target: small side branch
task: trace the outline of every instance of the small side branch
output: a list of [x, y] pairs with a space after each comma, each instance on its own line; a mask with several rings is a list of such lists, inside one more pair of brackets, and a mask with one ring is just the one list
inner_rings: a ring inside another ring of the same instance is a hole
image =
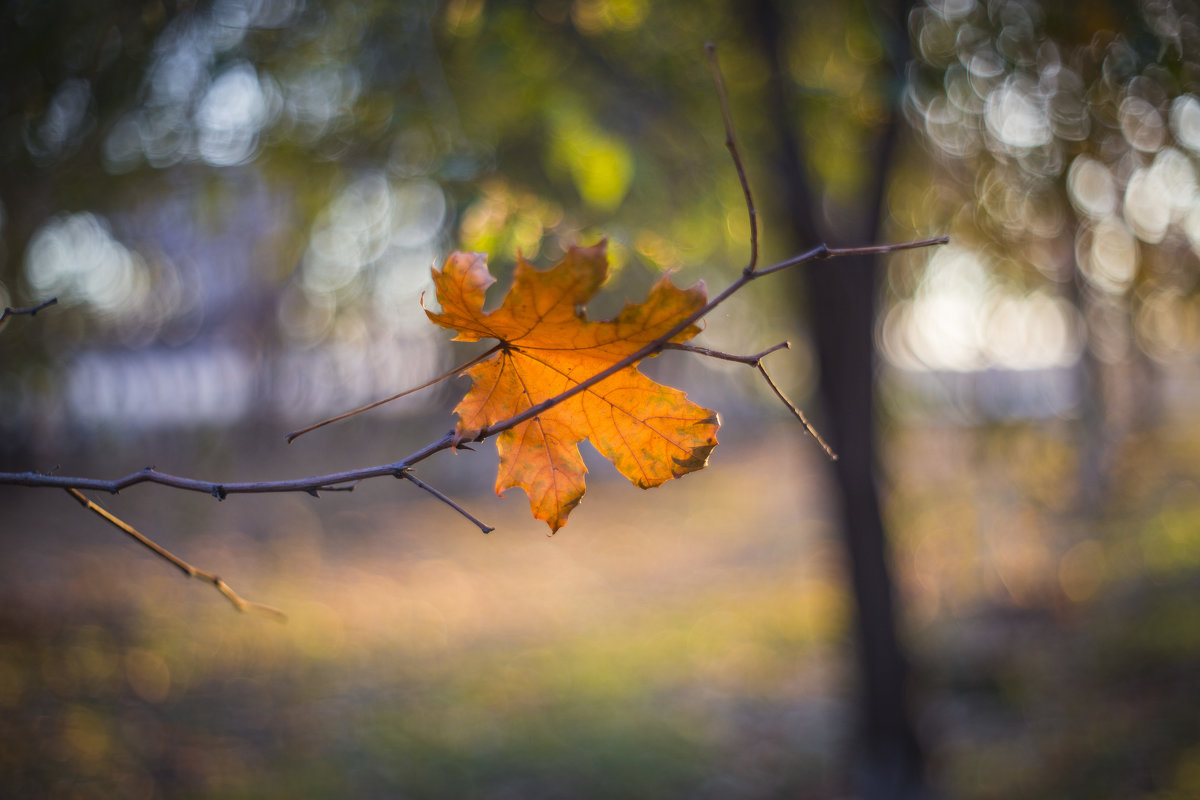
[[843, 248], [832, 248], [822, 244], [806, 252], [756, 272], [754, 277], [760, 277], [791, 268], [804, 263], [834, 258], [861, 255], [879, 255], [908, 250], [948, 244], [951, 237], [943, 235], [938, 237], [899, 243]]
[[119, 518], [101, 507], [73, 488], [67, 488], [66, 492], [88, 510], [94, 513], [110, 524], [177, 568], [189, 577], [199, 579], [211, 584], [241, 612], [254, 612], [263, 614], [281, 621], [286, 621], [286, 615], [281, 611], [273, 607], [245, 600], [218, 576], [210, 572], [196, 567], [162, 547]]
[[722, 352], [708, 348], [680, 343], [667, 343], [663, 349], [684, 351], [722, 360], [745, 364], [752, 366], [757, 366], [765, 356], [782, 349], [790, 349], [790, 342], [784, 341], [773, 346], [757, 354], [744, 356]]
[[755, 272], [758, 258], [758, 236], [756, 211], [747, 177], [737, 144], [723, 78], [719, 65], [715, 44], [709, 42], [705, 47], [711, 66], [716, 87], [726, 135], [725, 144], [731, 155], [742, 189], [749, 217], [751, 254], [750, 259], [744, 270], [745, 275]]
[[420, 480], [407, 469], [403, 469], [396, 472], [396, 477], [405, 479], [429, 493], [456, 511], [477, 526], [485, 535], [496, 529], [483, 523], [443, 493]]
[[57, 297], [53, 297], [35, 306], [21, 308], [5, 307], [0, 313], [0, 324], [3, 324], [6, 318], [10, 316], [22, 315], [35, 316], [39, 312], [48, 307], [55, 305], [58, 301]]
[[838, 456], [807, 419], [801, 410], [791, 402], [773, 380], [762, 364], [758, 363], [756, 367], [776, 395], [802, 424], [807, 432], [812, 436], [830, 459], [836, 461]]
[[502, 345], [496, 345], [480, 355], [420, 385], [403, 391], [383, 399], [333, 417], [320, 422], [287, 434], [285, 438], [288, 444], [292, 443], [296, 438], [330, 424], [338, 422], [427, 388], [456, 375], [488, 358], [500, 349]]

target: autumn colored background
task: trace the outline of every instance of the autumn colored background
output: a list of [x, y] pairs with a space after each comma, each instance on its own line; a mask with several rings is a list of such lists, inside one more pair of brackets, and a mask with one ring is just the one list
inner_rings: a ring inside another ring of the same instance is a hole
[[[951, 234], [950, 246], [893, 256], [881, 267], [874, 334], [880, 489], [927, 786], [948, 798], [1192, 798], [1200, 795], [1200, 370], [1200, 190], [1200, 13], [1193, 2], [1055, 3], [955, 0], [910, 5], [571, 0], [89, 2], [8, 2], [0, 14], [0, 306], [23, 306], [57, 295], [59, 306], [0, 326], [0, 469], [113, 477], [146, 467], [219, 480], [289, 477], [392, 461], [448, 430], [459, 381], [285, 446], [285, 431], [423, 381], [465, 357], [420, 310], [431, 267], [454, 248], [485, 251], [504, 288], [517, 252], [546, 267], [570, 245], [608, 237], [615, 275], [589, 311], [604, 319], [671, 269], [678, 285], [725, 286], [746, 262], [749, 230], [702, 43], [717, 42], [761, 220], [764, 264], [797, 252], [795, 174], [805, 174], [821, 235], [840, 245]], [[830, 464], [747, 367], [668, 352], [646, 369], [724, 419], [710, 468], [645, 492], [590, 452], [587, 498], [552, 539], [518, 491], [494, 497], [495, 449], [439, 454], [418, 472], [498, 529], [487, 536], [405, 481], [369, 481], [349, 494], [208, 498], [145, 486], [102, 501], [115, 512], [249, 596], [287, 609], [288, 624], [236, 614], [216, 593], [141, 551], [56, 490], [0, 488], [0, 796], [18, 797], [870, 798], [880, 793], [855, 765], [858, 707], [851, 596]], [[804, 301], [821, 287], [783, 276], [757, 282], [710, 317], [697, 343], [743, 354], [792, 340], [769, 364], [820, 425], [838, 416], [819, 405], [816, 331], [831, 311]]]

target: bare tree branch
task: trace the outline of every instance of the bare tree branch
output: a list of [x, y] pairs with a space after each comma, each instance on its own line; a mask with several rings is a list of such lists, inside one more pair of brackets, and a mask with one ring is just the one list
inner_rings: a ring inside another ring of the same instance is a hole
[[270, 606], [245, 600], [217, 575], [196, 567], [162, 547], [113, 514], [98, 505], [74, 488], [66, 488], [67, 492], [86, 509], [94, 513], [110, 524], [177, 568], [189, 577], [199, 579], [212, 584], [219, 592], [231, 602], [238, 611], [259, 613], [281, 621], [286, 621], [286, 615], [280, 610]]
[[782, 349], [790, 349], [790, 342], [784, 341], [773, 346], [757, 354], [746, 356], [731, 354], [703, 347], [681, 343], [669, 343], [664, 346], [663, 350], [676, 350], [693, 353], [707, 357], [755, 366], [767, 355]]
[[182, 490], [209, 494], [220, 500], [232, 494], [278, 493], [346, 490], [347, 485], [371, 478], [392, 476], [437, 452], [451, 447], [454, 434], [448, 433], [441, 438], [397, 462], [335, 473], [289, 480], [242, 482], [218, 482], [202, 480], [164, 473], [150, 467], [114, 480], [63, 477], [36, 472], [14, 473], [0, 473], [0, 484], [40, 487], [73, 488], [105, 492], [116, 494], [125, 489], [141, 483], [155, 483]]
[[37, 313], [48, 307], [55, 305], [58, 301], [57, 297], [53, 297], [34, 306], [21, 308], [5, 307], [0, 313], [0, 324], [2, 324], [7, 317], [12, 316], [21, 315], [36, 316]]
[[[164, 473], [150, 467], [114, 480], [48, 475], [38, 472], [0, 473], [0, 485], [67, 488], [115, 493], [140, 483], [155, 483], [182, 490], [208, 493], [219, 499], [235, 494], [326, 491], [346, 488], [346, 484], [377, 477], [394, 476], [440, 451], [459, 446], [461, 441], [452, 431], [400, 460], [387, 464], [328, 474], [288, 480], [241, 482], [221, 482], [198, 479]], [[885, 253], [947, 243], [949, 239], [944, 236], [931, 239], [858, 248], [830, 248], [823, 245], [772, 266], [742, 274], [721, 293], [652, 342], [600, 372], [557, 395], [497, 424], [483, 428], [470, 441], [481, 442], [536, 417], [626, 368], [666, 349], [671, 339], [716, 308], [731, 296], [758, 278], [814, 261], [867, 253]]]

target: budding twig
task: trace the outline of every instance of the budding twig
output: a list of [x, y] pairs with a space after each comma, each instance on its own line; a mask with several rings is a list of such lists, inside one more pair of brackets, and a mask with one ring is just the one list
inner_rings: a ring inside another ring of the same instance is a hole
[[138, 531], [130, 525], [92, 501], [76, 489], [67, 487], [67, 492], [84, 507], [104, 520], [183, 572], [188, 577], [200, 579], [211, 584], [241, 612], [254, 612], [266, 615], [281, 621], [286, 621], [286, 615], [278, 609], [262, 604], [245, 600], [217, 575], [194, 566], [172, 553]]

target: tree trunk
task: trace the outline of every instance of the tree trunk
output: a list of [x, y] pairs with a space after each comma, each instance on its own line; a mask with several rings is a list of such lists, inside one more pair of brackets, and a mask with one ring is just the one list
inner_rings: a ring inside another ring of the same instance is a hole
[[[897, 612], [876, 480], [875, 345], [878, 258], [858, 257], [814, 264], [804, 278], [819, 368], [820, 388], [831, 443], [840, 458], [834, 465], [835, 486], [856, 609], [855, 638], [859, 668], [861, 709], [853, 777], [855, 793], [864, 800], [927, 797], [923, 754], [910, 717], [907, 692], [908, 665], [897, 631]], [[796, 250], [819, 244], [867, 244], [878, 236], [884, 204], [886, 180], [902, 122], [894, 106], [877, 139], [873, 178], [861, 197], [862, 229], [856, 242], [830, 242], [822, 233], [797, 134], [798, 108], [789, 90], [782, 40], [784, 24], [776, 2], [759, 0], [753, 9], [753, 33], [773, 65], [768, 98], [778, 149], [774, 160], [780, 200], [787, 213]], [[904, 25], [910, 5], [901, 1], [888, 30], [881, 30], [899, 84], [908, 51]]]

